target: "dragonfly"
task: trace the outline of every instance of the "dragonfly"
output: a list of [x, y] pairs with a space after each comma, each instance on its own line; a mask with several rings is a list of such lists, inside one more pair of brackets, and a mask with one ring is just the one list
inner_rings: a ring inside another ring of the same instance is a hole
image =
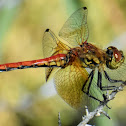
[[[92, 96], [96, 94], [95, 87], [100, 93], [99, 92], [100, 95], [103, 90], [103, 92], [107, 90], [112, 90], [115, 86], [111, 85], [107, 85], [107, 86], [103, 84], [103, 78], [105, 78], [108, 82], [113, 83], [122, 83], [125, 81], [121, 80], [117, 80], [117, 78], [111, 78], [106, 70], [107, 69], [114, 72], [114, 70], [118, 69], [124, 62], [124, 55], [122, 51], [113, 46], [109, 46], [108, 48], [104, 49], [102, 49], [93, 44], [89, 42], [88, 41], [87, 43], [89, 34], [88, 30], [87, 19], [87, 7], [82, 7], [76, 11], [70, 16], [61, 29], [59, 33], [59, 38], [49, 29], [46, 29], [43, 36], [42, 47], [43, 45], [43, 53], [44, 57], [45, 58], [36, 60], [19, 62], [2, 64], [0, 66], [0, 72], [5, 72], [18, 69], [32, 68], [45, 67], [46, 81], [48, 81], [51, 75], [54, 74], [54, 82], [57, 92], [62, 99], [67, 103], [74, 108], [80, 108], [89, 98], [93, 99], [98, 100], [96, 96]], [[61, 42], [60, 38], [62, 38]]]

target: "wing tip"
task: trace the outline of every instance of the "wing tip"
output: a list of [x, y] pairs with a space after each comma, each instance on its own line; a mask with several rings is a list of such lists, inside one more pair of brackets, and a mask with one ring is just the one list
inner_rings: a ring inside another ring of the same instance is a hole
[[88, 9], [86, 8], [88, 7], [83, 7], [84, 10]]
[[49, 29], [46, 29], [45, 32], [49, 32]]

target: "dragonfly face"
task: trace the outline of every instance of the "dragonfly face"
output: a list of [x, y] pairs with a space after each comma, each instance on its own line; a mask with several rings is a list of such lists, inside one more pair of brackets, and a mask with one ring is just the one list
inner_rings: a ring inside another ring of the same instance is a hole
[[119, 50], [115, 47], [111, 46], [110, 45], [107, 49], [106, 53], [108, 57], [107, 56], [106, 62], [106, 66], [111, 69], [116, 69], [121, 66], [124, 61], [125, 58], [124, 57], [123, 52]]

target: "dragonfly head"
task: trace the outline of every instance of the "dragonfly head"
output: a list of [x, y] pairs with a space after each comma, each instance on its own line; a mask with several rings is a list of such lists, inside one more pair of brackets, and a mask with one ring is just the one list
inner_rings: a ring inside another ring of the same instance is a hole
[[106, 66], [111, 69], [116, 69], [120, 66], [121, 66], [124, 61], [124, 59], [125, 59], [122, 51], [117, 49], [116, 47], [110, 46], [107, 48], [106, 54], [107, 54]]

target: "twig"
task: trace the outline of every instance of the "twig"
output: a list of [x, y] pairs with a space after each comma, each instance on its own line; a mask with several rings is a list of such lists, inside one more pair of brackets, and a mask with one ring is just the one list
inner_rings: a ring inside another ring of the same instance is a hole
[[61, 126], [61, 122], [60, 115], [60, 111], [58, 114], [58, 126]]
[[87, 114], [87, 107], [86, 110], [86, 116], [83, 117], [83, 120], [76, 126], [86, 126], [87, 123], [93, 118], [95, 117], [93, 116], [98, 116], [99, 115], [100, 117], [100, 114], [104, 114], [107, 118], [111, 119], [108, 114], [104, 111], [103, 110], [104, 106], [107, 106], [107, 103], [115, 98], [115, 96], [118, 92], [123, 90], [124, 86], [126, 86], [126, 81], [118, 87], [114, 88], [112, 92], [108, 95], [104, 96], [105, 97], [104, 101], [102, 101], [98, 107], [92, 112], [88, 112]]

